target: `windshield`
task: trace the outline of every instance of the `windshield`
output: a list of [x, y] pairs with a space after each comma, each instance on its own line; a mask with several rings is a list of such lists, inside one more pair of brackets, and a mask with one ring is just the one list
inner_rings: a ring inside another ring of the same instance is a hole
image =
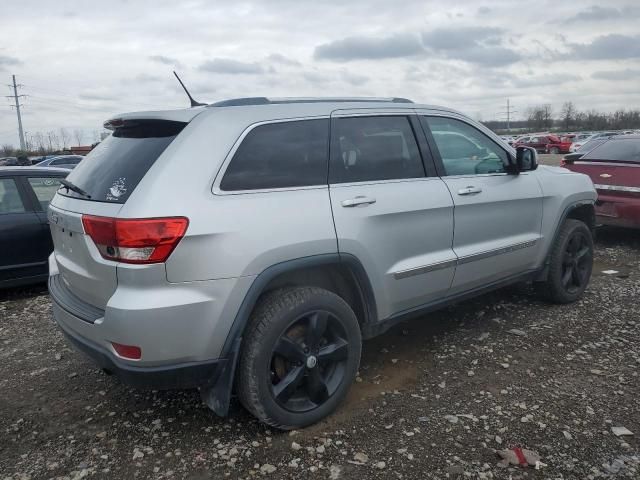
[[618, 161], [636, 163], [640, 163], [640, 138], [637, 137], [633, 138], [617, 138], [604, 142], [599, 146], [595, 148], [585, 155], [581, 159], [591, 160]]
[[591, 139], [578, 148], [577, 152], [581, 153], [585, 153], [591, 150], [605, 141], [605, 139]]
[[[151, 167], [167, 147], [176, 137], [186, 124], [182, 122], [155, 120], [127, 122], [118, 128], [85, 157], [69, 176], [68, 180], [87, 193], [92, 201], [115, 203], [124, 203]], [[76, 192], [62, 188], [58, 193], [67, 196], [87, 200], [88, 198]]]

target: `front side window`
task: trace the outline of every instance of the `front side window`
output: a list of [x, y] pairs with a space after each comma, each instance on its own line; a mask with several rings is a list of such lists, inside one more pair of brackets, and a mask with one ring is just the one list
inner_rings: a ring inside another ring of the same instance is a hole
[[499, 145], [477, 129], [466, 123], [456, 119], [441, 117], [421, 117], [424, 124], [430, 129], [443, 164], [445, 176], [504, 173], [508, 161], [507, 154]]
[[60, 186], [60, 179], [55, 177], [29, 177], [28, 180], [40, 204], [43, 211], [46, 211], [49, 203]]
[[0, 180], [0, 214], [23, 213], [26, 211], [18, 190], [14, 179], [4, 178]]
[[409, 119], [404, 116], [380, 116], [378, 117], [354, 117], [338, 118], [334, 121], [332, 129], [332, 153], [330, 173], [331, 183], [343, 183], [417, 178], [424, 177], [425, 173], [415, 137]]
[[327, 185], [327, 172], [329, 119], [317, 119], [274, 123], [258, 126], [248, 133], [235, 153], [220, 183], [221, 191], [234, 191]]

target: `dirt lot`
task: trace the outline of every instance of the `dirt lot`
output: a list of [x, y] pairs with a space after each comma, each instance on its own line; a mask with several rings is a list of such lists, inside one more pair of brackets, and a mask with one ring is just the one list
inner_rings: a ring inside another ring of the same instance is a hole
[[[186, 478], [190, 479], [247, 478], [536, 478], [579, 479], [613, 476], [640, 479], [640, 381], [640, 341], [638, 307], [640, 295], [640, 234], [621, 230], [598, 231], [597, 260], [591, 284], [583, 300], [572, 306], [552, 306], [539, 301], [532, 292], [512, 287], [396, 327], [385, 336], [366, 342], [359, 378], [345, 404], [332, 417], [314, 427], [291, 433], [271, 431], [254, 420], [235, 403], [229, 418], [219, 419], [202, 405], [196, 392], [143, 392], [124, 387], [95, 368], [85, 357], [69, 348], [51, 320], [49, 300], [43, 288], [0, 292], [0, 479], [81, 478]], [[545, 465], [540, 470], [499, 466], [495, 450], [519, 445], [539, 452]], [[611, 427], [626, 427], [637, 435], [616, 437]]]

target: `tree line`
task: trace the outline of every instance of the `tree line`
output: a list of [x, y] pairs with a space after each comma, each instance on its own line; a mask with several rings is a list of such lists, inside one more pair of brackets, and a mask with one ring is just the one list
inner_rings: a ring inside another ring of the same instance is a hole
[[[600, 112], [594, 109], [579, 111], [572, 102], [565, 102], [559, 110], [555, 112], [551, 105], [547, 104], [533, 106], [527, 109], [525, 119], [510, 122], [510, 128], [533, 131], [552, 130], [575, 131], [640, 129], [640, 109], [634, 109], [626, 110], [622, 109], [611, 112]], [[507, 126], [506, 121], [489, 121], [483, 123], [493, 130], [506, 130]]]
[[[45, 155], [67, 151], [72, 146], [81, 146], [86, 142], [93, 144], [97, 143], [101, 141], [100, 130], [94, 130], [91, 135], [87, 135], [84, 130], [78, 129], [70, 130], [66, 128], [60, 128], [57, 130], [50, 130], [45, 132], [25, 133], [25, 147], [26, 152], [19, 152], [29, 155]], [[16, 156], [19, 151], [12, 144], [5, 144], [0, 147], [0, 156]]]

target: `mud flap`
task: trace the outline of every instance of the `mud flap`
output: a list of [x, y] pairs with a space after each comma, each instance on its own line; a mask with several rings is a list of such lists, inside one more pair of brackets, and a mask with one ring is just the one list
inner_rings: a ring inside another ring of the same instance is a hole
[[237, 338], [234, 343], [226, 363], [222, 371], [214, 383], [210, 386], [200, 388], [200, 394], [203, 401], [211, 410], [219, 416], [225, 417], [228, 413], [236, 366], [240, 349], [241, 338]]

